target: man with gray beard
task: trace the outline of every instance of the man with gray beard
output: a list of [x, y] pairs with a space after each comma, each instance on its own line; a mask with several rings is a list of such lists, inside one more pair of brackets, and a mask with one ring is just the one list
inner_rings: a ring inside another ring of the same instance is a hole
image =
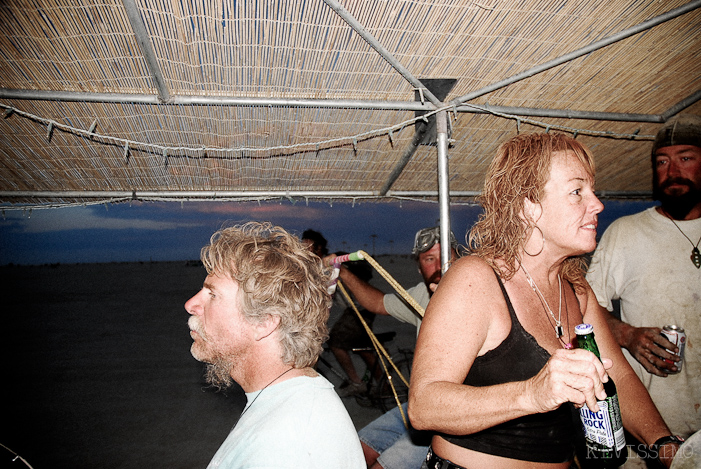
[[365, 468], [362, 451], [353, 423], [331, 384], [313, 369], [326, 338], [330, 299], [326, 289], [330, 277], [323, 269], [320, 259], [309, 251], [298, 238], [271, 224], [251, 222], [243, 225], [222, 229], [212, 236], [210, 244], [202, 249], [201, 257], [208, 274], [201, 290], [184, 305], [191, 316], [188, 322], [193, 340], [191, 353], [198, 360], [207, 363], [207, 380], [216, 387], [227, 387], [236, 381], [246, 393], [247, 403], [237, 423], [209, 464], [210, 468], [274, 467], [279, 468]]

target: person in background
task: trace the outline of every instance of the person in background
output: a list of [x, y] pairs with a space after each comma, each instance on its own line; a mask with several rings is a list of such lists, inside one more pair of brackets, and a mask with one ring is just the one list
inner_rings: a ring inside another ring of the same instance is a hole
[[[348, 305], [331, 329], [328, 342], [329, 347], [334, 356], [345, 372], [349, 381], [346, 385], [339, 388], [338, 393], [340, 397], [359, 396], [366, 394], [368, 390], [368, 384], [358, 374], [352, 360], [351, 349], [366, 349], [372, 347], [372, 342], [360, 319], [352, 307]], [[343, 264], [350, 272], [364, 282], [369, 282], [373, 275], [371, 266], [366, 260], [350, 261]], [[375, 367], [376, 361], [375, 354], [368, 350], [357, 351], [369, 370], [374, 370], [374, 374], [371, 378], [379, 379], [382, 372], [381, 367]], [[371, 329], [376, 315], [361, 307], [358, 311], [367, 325]], [[340, 251], [337, 255], [344, 255]]]
[[191, 352], [194, 358], [207, 364], [207, 381], [218, 387], [228, 387], [236, 381], [246, 393], [247, 403], [238, 421], [209, 464], [211, 468], [275, 467], [280, 468], [340, 468], [357, 469], [365, 467], [362, 451], [353, 423], [331, 384], [313, 369], [326, 339], [330, 300], [327, 290], [329, 275], [323, 270], [322, 263], [296, 237], [269, 223], [252, 222], [217, 231], [200, 254], [207, 273], [202, 289], [184, 305], [190, 316], [188, 323], [193, 341]]
[[[367, 392], [367, 383], [362, 382], [352, 361], [350, 350], [354, 348], [363, 348], [371, 345], [369, 337], [362, 324], [352, 308], [348, 306], [343, 312], [330, 331], [328, 343], [329, 347], [339, 364], [345, 372], [349, 381], [337, 391], [340, 397], [361, 395]], [[328, 243], [325, 237], [319, 232], [308, 228], [302, 235], [302, 242], [315, 254], [321, 258], [328, 254]], [[346, 267], [353, 271], [356, 275], [364, 281], [369, 281], [372, 276], [372, 268], [366, 261], [346, 262]], [[360, 356], [368, 366], [373, 370], [375, 361], [372, 352], [359, 352]], [[375, 315], [362, 308], [359, 312], [371, 328]], [[332, 279], [332, 285], [329, 290], [335, 298], [335, 279]], [[346, 253], [336, 253], [340, 255]]]
[[320, 232], [310, 229], [306, 229], [302, 234], [301, 238], [303, 243], [315, 254], [320, 258], [322, 258], [328, 254], [328, 247], [327, 249], [328, 242], [324, 236]]
[[[401, 410], [397, 407], [374, 420], [359, 431], [359, 435], [367, 466], [374, 469], [414, 469], [420, 466], [427, 452], [431, 434], [406, 427], [402, 414], [406, 415], [407, 407], [406, 402]], [[357, 276], [349, 269], [342, 266], [339, 277], [348, 291], [354, 296], [360, 305], [374, 314], [389, 315], [401, 321], [416, 326], [418, 333], [422, 320], [421, 316], [395, 293], [386, 294]], [[440, 227], [423, 228], [416, 233], [412, 256], [417, 262], [422, 281], [406, 291], [421, 307], [426, 308], [434, 289], [441, 279], [442, 273], [440, 254]], [[453, 257], [457, 256], [457, 243], [451, 231], [450, 235]]]
[[[661, 203], [640, 213], [620, 218], [613, 222], [603, 235], [591, 261], [587, 276], [599, 303], [609, 311], [613, 310], [612, 300], [620, 300], [620, 319], [611, 314], [605, 315], [618, 345], [624, 348], [624, 355], [649, 392], [661, 414], [674, 433], [686, 437], [701, 429], [701, 272], [701, 255], [698, 250], [701, 239], [701, 116], [679, 115], [660, 128], [652, 145], [651, 158], [653, 178], [653, 197]], [[678, 348], [661, 335], [661, 326], [675, 324], [685, 329], [687, 336], [684, 362], [679, 361]]]
[[[611, 334], [604, 315], [584, 277], [582, 255], [595, 249], [597, 218], [603, 207], [594, 193], [594, 162], [591, 153], [578, 141], [564, 134], [521, 134], [501, 144], [489, 168], [480, 200], [484, 212], [469, 233], [469, 247], [473, 254], [459, 258], [445, 274], [427, 308], [417, 342], [409, 395], [408, 413], [414, 428], [436, 432], [423, 467], [558, 468], [569, 468], [575, 455], [575, 436], [582, 423], [573, 414], [572, 404], [598, 410], [597, 401], [605, 398], [604, 381], [612, 377], [617, 386], [624, 426], [648, 445], [671, 434]], [[573, 349], [574, 327], [582, 322], [593, 325], [603, 362], [587, 350]], [[668, 467], [679, 444], [667, 443], [660, 451]]]

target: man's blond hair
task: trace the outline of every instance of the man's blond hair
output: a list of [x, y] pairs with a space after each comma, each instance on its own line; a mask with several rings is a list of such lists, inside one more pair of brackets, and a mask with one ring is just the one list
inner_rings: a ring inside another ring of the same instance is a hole
[[239, 299], [244, 317], [252, 323], [261, 321], [270, 315], [278, 316], [280, 320], [279, 331], [283, 362], [297, 368], [309, 367], [315, 364], [322, 349], [322, 345], [328, 336], [327, 324], [331, 302], [327, 289], [330, 277], [319, 258], [308, 250], [299, 239], [282, 228], [268, 223], [251, 222], [218, 230], [211, 238], [210, 244], [201, 249], [201, 258], [209, 275], [226, 275], [239, 284]]

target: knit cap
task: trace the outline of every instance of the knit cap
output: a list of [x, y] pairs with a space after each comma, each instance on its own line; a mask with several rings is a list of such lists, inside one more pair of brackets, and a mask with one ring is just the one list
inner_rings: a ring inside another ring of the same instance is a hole
[[701, 148], [701, 116], [689, 114], [681, 114], [669, 120], [657, 133], [652, 149], [652, 154], [653, 158], [658, 149], [664, 147], [678, 145], [693, 145]]

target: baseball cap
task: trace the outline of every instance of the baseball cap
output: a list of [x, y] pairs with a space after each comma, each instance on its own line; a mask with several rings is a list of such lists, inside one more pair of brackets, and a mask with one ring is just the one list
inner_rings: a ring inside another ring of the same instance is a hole
[[659, 130], [653, 143], [652, 152], [653, 157], [658, 149], [664, 147], [678, 145], [693, 145], [701, 148], [701, 116], [689, 114], [681, 114], [671, 119]]

